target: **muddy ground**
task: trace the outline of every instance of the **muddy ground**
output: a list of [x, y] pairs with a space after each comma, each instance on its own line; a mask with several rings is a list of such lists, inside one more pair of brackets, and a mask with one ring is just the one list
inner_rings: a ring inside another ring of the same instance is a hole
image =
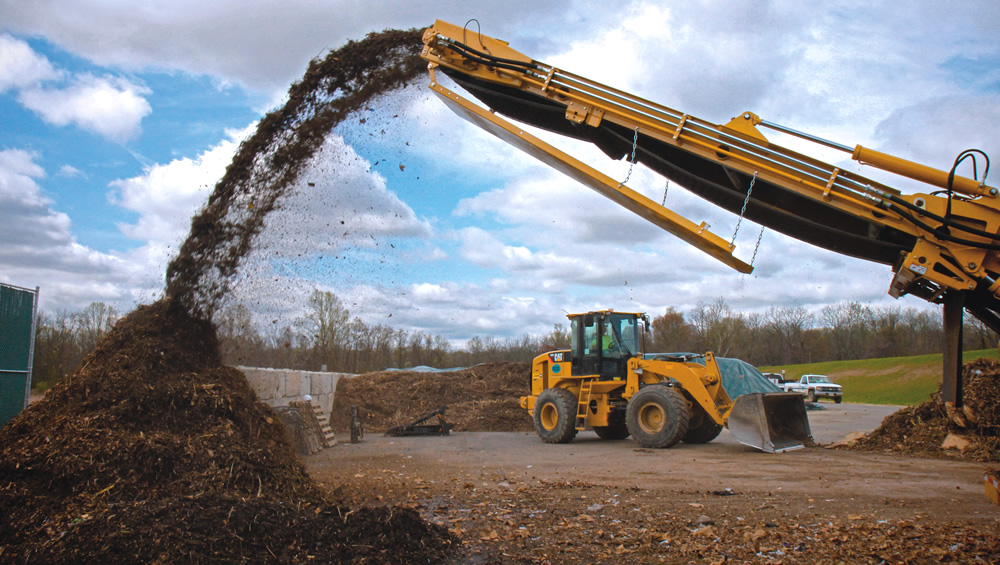
[[[555, 563], [684, 562], [834, 563], [973, 562], [996, 563], [1000, 558], [1000, 509], [983, 496], [983, 463], [814, 447], [782, 454], [764, 454], [739, 444], [726, 432], [710, 445], [682, 445], [666, 450], [646, 450], [629, 440], [604, 442], [588, 431], [566, 446], [544, 444], [531, 432], [464, 432], [445, 437], [390, 438], [369, 433], [360, 444], [344, 443], [305, 459], [309, 475], [350, 504], [401, 504], [461, 536], [463, 547], [454, 562]], [[823, 410], [809, 412], [815, 440], [824, 445], [855, 431], [869, 432], [898, 407], [823, 404]]]

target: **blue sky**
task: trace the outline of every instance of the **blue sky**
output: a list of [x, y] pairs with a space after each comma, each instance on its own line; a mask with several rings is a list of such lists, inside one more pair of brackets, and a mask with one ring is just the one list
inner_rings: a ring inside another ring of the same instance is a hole
[[[428, 26], [436, 17], [460, 24], [475, 16], [485, 32], [538, 59], [713, 121], [723, 122], [743, 111], [845, 144], [862, 144], [944, 169], [969, 146], [1000, 156], [1000, 43], [995, 34], [1000, 5], [985, 1], [951, 6], [931, 1], [906, 3], [621, 2], [507, 2], [496, 6], [457, 2], [267, 2], [39, 1], [0, 0], [0, 243], [0, 281], [41, 289], [41, 307], [49, 311], [78, 309], [98, 300], [125, 310], [159, 296], [166, 263], [185, 234], [190, 220], [257, 119], [277, 104], [313, 58], [374, 30]], [[349, 120], [328, 141], [328, 151], [273, 220], [233, 296], [266, 316], [290, 321], [301, 314], [310, 289], [333, 290], [347, 302], [353, 315], [442, 335], [459, 343], [474, 334], [503, 336], [545, 332], [567, 312], [605, 307], [661, 313], [668, 306], [684, 311], [720, 297], [745, 312], [800, 304], [817, 313], [824, 305], [850, 299], [877, 306], [926, 306], [915, 298], [895, 302], [885, 294], [891, 275], [887, 268], [831, 254], [766, 231], [753, 275], [739, 275], [464, 122], [444, 108], [419, 81], [366, 113], [366, 124]], [[737, 219], [672, 186], [667, 205], [729, 239]], [[607, 161], [595, 148], [549, 138], [617, 179], [625, 176], [627, 164]], [[664, 180], [639, 168], [630, 184], [656, 200], [663, 198]], [[736, 255], [749, 261], [760, 227], [743, 223]], [[828, 151], [816, 155], [885, 181]]]

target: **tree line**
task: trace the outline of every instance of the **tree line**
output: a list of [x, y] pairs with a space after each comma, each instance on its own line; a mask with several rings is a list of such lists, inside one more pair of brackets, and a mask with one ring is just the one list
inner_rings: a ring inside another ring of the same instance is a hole
[[[686, 315], [671, 308], [651, 321], [651, 345], [646, 351], [713, 351], [717, 356], [739, 358], [758, 366], [809, 363], [836, 360], [847, 360], [917, 355], [942, 352], [944, 334], [940, 312], [895, 306], [867, 306], [851, 301], [828, 305], [815, 314], [803, 307], [773, 306], [762, 313], [744, 313], [733, 310], [721, 297], [710, 303], [700, 303]], [[966, 315], [963, 330], [963, 347], [969, 350], [997, 347], [997, 335], [974, 317]]]
[[34, 348], [32, 363], [32, 384], [35, 389], [46, 390], [62, 377], [74, 373], [80, 366], [85, 356], [94, 350], [97, 343], [113, 326], [121, 316], [115, 308], [102, 302], [95, 302], [78, 312], [60, 311], [52, 314], [39, 311], [37, 316]]
[[[916, 355], [941, 352], [943, 331], [939, 312], [892, 306], [870, 307], [851, 301], [826, 306], [816, 314], [803, 307], [774, 306], [762, 313], [743, 313], [732, 308], [722, 297], [708, 303], [699, 303], [686, 314], [671, 308], [652, 318], [645, 345], [646, 352], [714, 352], [717, 356], [739, 358], [757, 366]], [[262, 328], [245, 305], [226, 306], [215, 319], [223, 362], [234, 365], [355, 373], [425, 365], [439, 368], [468, 366], [485, 362], [528, 361], [541, 352], [571, 347], [568, 325], [557, 322], [549, 333], [516, 337], [472, 336], [463, 347], [454, 347], [443, 337], [419, 331], [409, 331], [353, 317], [336, 294], [317, 290], [310, 297], [305, 314], [285, 324], [274, 321]], [[97, 301], [78, 313], [38, 314], [32, 382], [43, 390], [78, 368], [83, 359], [120, 317], [114, 308]], [[966, 315], [963, 346], [969, 350], [996, 347], [997, 335], [975, 319]]]

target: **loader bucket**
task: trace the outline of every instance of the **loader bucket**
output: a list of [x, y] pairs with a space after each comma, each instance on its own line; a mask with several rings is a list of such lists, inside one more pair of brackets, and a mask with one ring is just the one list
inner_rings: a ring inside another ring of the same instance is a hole
[[774, 453], [803, 448], [806, 441], [811, 441], [811, 432], [802, 395], [797, 393], [752, 393], [738, 397], [729, 415], [727, 424], [732, 434], [740, 443], [754, 447], [768, 453]]

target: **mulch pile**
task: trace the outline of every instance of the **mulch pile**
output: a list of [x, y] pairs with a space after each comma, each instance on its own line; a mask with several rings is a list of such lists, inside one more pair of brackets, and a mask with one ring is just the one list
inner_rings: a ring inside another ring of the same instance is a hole
[[312, 62], [306, 75], [290, 89], [288, 103], [262, 119], [255, 134], [244, 142], [202, 211], [192, 219], [191, 233], [167, 269], [166, 299], [131, 312], [104, 338], [77, 373], [65, 379], [0, 431], [0, 562], [87, 563], [134, 562], [180, 563], [341, 562], [408, 563], [440, 561], [452, 551], [453, 535], [404, 508], [346, 509], [327, 500], [292, 454], [279, 416], [256, 398], [241, 372], [220, 365], [212, 318], [269, 214], [286, 194], [333, 127], [372, 98], [411, 82], [426, 67], [419, 58], [419, 30], [374, 33]]
[[424, 521], [415, 512], [399, 508], [365, 508], [353, 511], [330, 503], [308, 477], [285, 440], [279, 416], [258, 400], [239, 371], [218, 365], [214, 329], [166, 300], [136, 309], [117, 324], [75, 374], [58, 383], [42, 401], [34, 403], [0, 432], [0, 549], [0, 562], [106, 563], [110, 562], [219, 563], [296, 562], [423, 562], [440, 560], [449, 552], [453, 539], [447, 531]]
[[[370, 373], [338, 381], [331, 418], [331, 425], [335, 431], [347, 431], [350, 425], [350, 409], [354, 404], [360, 407], [366, 431], [381, 433], [394, 426], [407, 424], [443, 405], [448, 405], [444, 418], [455, 425], [454, 431], [534, 431], [531, 417], [519, 404], [519, 398], [529, 393], [530, 363], [488, 363], [457, 371], [440, 372], [390, 371]], [[438, 419], [434, 418], [427, 423], [436, 423]]]
[[[938, 392], [927, 401], [919, 405], [905, 408], [885, 418], [881, 426], [851, 446], [857, 449], [894, 452], [936, 457], [961, 457], [983, 462], [1000, 461], [1000, 365], [1000, 361], [993, 359], [979, 359], [966, 364], [963, 369], [963, 406], [961, 411], [949, 416]], [[950, 433], [970, 442], [965, 449], [941, 447]]]

